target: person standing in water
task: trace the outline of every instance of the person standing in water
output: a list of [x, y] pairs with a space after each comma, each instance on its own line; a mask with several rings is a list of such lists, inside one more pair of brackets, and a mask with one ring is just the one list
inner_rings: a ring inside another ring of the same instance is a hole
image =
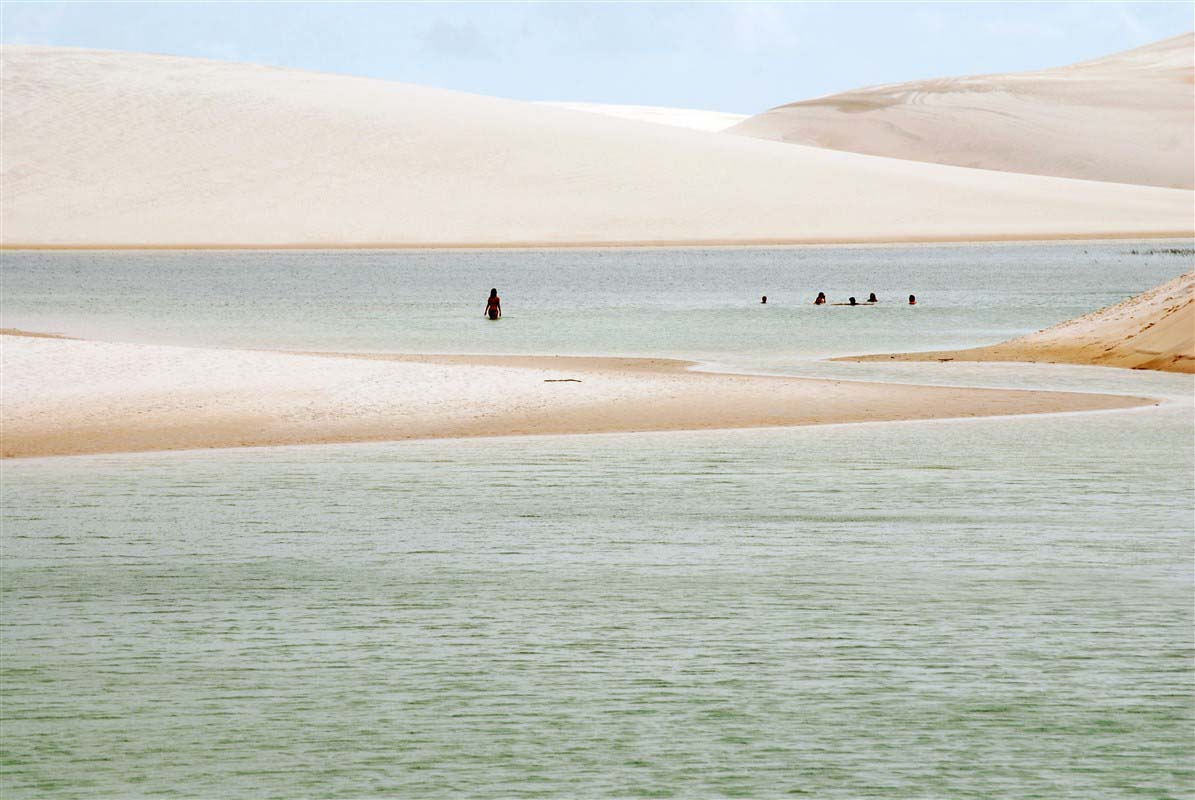
[[911, 305], [916, 305], [917, 301], [915, 295], [910, 294], [908, 300], [908, 304]]
[[767, 300], [768, 300], [766, 295], [764, 295], [761, 300], [761, 304], [767, 304]]
[[496, 288], [492, 288], [488, 299], [486, 305], [485, 315], [491, 320], [498, 320], [502, 315], [500, 299], [497, 293]]
[[878, 303], [878, 298], [874, 292], [869, 294], [868, 303]]
[[821, 305], [826, 304], [827, 300], [824, 292], [819, 292], [814, 302], [815, 305]]

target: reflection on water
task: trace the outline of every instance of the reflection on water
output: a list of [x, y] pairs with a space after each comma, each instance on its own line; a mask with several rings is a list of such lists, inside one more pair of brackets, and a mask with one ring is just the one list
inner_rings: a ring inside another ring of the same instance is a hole
[[[4, 690], [0, 785], [4, 797], [577, 796], [1047, 797], [1192, 796], [1195, 792], [1192, 389], [1191, 377], [1057, 366], [816, 363], [797, 356], [836, 347], [831, 339], [794, 345], [776, 319], [756, 338], [702, 329], [712, 319], [758, 319], [758, 307], [733, 308], [723, 272], [683, 287], [631, 281], [629, 261], [616, 280], [586, 279], [603, 324], [575, 314], [591, 339], [560, 351], [683, 352], [728, 365], [873, 379], [1115, 391], [1165, 398], [1161, 407], [1091, 414], [699, 433], [525, 438], [4, 461], [0, 575], [0, 678]], [[83, 330], [116, 330], [125, 314], [136, 339], [207, 336], [210, 343], [298, 343], [305, 308], [316, 338], [334, 329], [344, 348], [479, 350], [469, 327], [438, 331], [449, 311], [413, 312], [414, 323], [333, 324], [339, 297], [299, 299], [219, 268], [211, 285], [177, 265], [253, 261], [243, 254], [147, 254], [173, 264], [171, 280], [134, 287], [134, 268], [117, 266], [109, 290], [95, 274], [67, 279], [89, 253], [21, 261], [4, 324], [29, 324], [62, 306]], [[1042, 256], [1029, 247], [1023, 282], [1006, 291], [983, 290], [984, 270], [965, 270], [967, 299], [921, 280], [917, 294], [944, 304], [933, 344], [972, 343], [971, 317], [992, 331], [1032, 327], [1056, 312], [1030, 283]], [[1183, 271], [1171, 261], [1157, 275], [1117, 263], [1079, 292], [1077, 269], [1058, 283], [1082, 298], [1139, 290]], [[528, 330], [555, 337], [550, 325], [491, 326], [512, 338], [497, 348], [546, 353]], [[906, 332], [874, 315], [865, 334], [889, 342], [917, 342], [929, 327]], [[726, 272], [787, 257], [792, 251], [727, 251]], [[119, 314], [82, 306], [84, 286], [121, 303]], [[257, 326], [231, 285], [264, 294]], [[678, 338], [665, 344], [637, 329], [646, 314]], [[446, 304], [466, 304], [455, 279], [442, 278]], [[881, 249], [861, 248], [846, 255], [841, 272]], [[332, 286], [369, 285], [372, 266]], [[416, 275], [417, 298], [434, 293], [435, 278]], [[891, 274], [875, 291], [893, 291], [903, 278]], [[795, 320], [815, 309], [775, 307]], [[474, 268], [439, 262], [453, 277]], [[688, 259], [687, 252], [628, 256]], [[200, 297], [186, 313], [173, 302]]]

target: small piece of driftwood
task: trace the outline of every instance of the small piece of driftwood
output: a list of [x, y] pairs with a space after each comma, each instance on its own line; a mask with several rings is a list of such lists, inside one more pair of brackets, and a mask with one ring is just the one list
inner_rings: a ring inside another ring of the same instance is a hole
[[544, 382], [577, 382], [579, 383], [583, 381], [577, 379], [569, 378], [567, 379], [544, 379]]

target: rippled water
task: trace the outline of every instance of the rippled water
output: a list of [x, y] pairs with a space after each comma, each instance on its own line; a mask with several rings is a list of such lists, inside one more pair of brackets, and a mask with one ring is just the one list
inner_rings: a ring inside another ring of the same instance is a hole
[[[1192, 380], [1187, 376], [1044, 365], [828, 364], [796, 358], [794, 344], [767, 352], [725, 330], [714, 346], [692, 353], [728, 364], [851, 377], [1132, 392], [1165, 399], [1160, 407], [1090, 414], [743, 431], [424, 442], [4, 461], [4, 506], [0, 576], [3, 712], [0, 785], [6, 798], [169, 796], [219, 797], [448, 796], [1195, 797], [1195, 550]], [[79, 329], [117, 329], [118, 317], [78, 299], [106, 283], [94, 274], [60, 286], [82, 253], [5, 274], [5, 316], [48, 314], [57, 291]], [[243, 296], [170, 319], [128, 311], [130, 338], [164, 340], [208, 331], [212, 342], [293, 341], [288, 312], [266, 312], [255, 330]], [[974, 344], [987, 330], [1032, 327], [1059, 309], [1040, 305], [1034, 287], [1016, 283], [1006, 292], [970, 287], [942, 310], [940, 338]], [[1092, 277], [1075, 270], [1056, 280], [1060, 293], [1137, 291], [1183, 271], [1181, 260], [1146, 269], [1127, 258]], [[682, 315], [695, 325], [760, 310], [704, 301]], [[342, 342], [387, 348], [388, 326], [345, 328]], [[651, 335], [602, 327], [632, 352], [652, 352]], [[667, 310], [682, 288], [623, 287]], [[871, 335], [913, 341], [921, 335], [872, 318]], [[496, 329], [534, 351], [515, 311]], [[171, 280], [145, 281], [145, 296], [170, 295]], [[642, 300], [608, 312], [643, 322]], [[434, 343], [399, 326], [410, 350]], [[690, 331], [678, 354], [712, 333]], [[600, 339], [564, 351], [602, 351]], [[33, 272], [55, 278], [34, 292]]]

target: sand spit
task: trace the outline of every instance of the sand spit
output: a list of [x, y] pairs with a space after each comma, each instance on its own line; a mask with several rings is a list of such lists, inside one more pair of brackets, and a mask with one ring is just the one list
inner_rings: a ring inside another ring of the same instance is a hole
[[12, 336], [34, 338], [63, 339], [71, 340], [77, 338], [54, 333], [28, 331], [12, 328], [0, 328], [0, 336]]
[[0, 365], [3, 371], [3, 456], [16, 457], [427, 438], [731, 428], [1000, 415], [1126, 408], [1153, 402], [1142, 398], [1092, 394], [965, 389], [715, 374], [686, 371], [686, 362], [646, 359], [430, 356], [356, 356], [205, 349], [12, 336], [0, 336]]
[[262, 247], [591, 245], [860, 242], [1185, 236], [1195, 234], [1190, 191], [1070, 181], [887, 159], [698, 131], [559, 108], [383, 81], [194, 59], [75, 49], [7, 45], [2, 48], [2, 245], [8, 247]]
[[729, 131], [758, 138], [918, 161], [1051, 176], [1191, 189], [1195, 184], [1195, 96], [1192, 85], [1195, 74], [1195, 34], [1186, 34], [1105, 58], [1037, 72], [945, 78], [870, 87], [782, 106], [750, 118]]
[[991, 346], [965, 350], [859, 356], [839, 360], [870, 361], [1007, 361], [1065, 363], [1195, 373], [1195, 273], [1188, 273], [1161, 286], [1118, 304], [1060, 324], [1030, 335]]

